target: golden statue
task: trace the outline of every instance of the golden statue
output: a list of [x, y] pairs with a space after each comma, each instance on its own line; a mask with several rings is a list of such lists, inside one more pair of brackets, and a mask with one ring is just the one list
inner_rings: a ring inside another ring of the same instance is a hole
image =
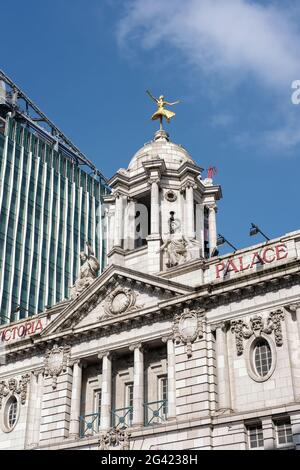
[[166, 101], [165, 100], [163, 95], [159, 96], [159, 98], [155, 98], [147, 89], [147, 93], [156, 103], [158, 108], [156, 112], [152, 115], [151, 119], [154, 120], [160, 119], [160, 130], [164, 130], [162, 125], [163, 121], [163, 118], [166, 118], [167, 122], [169, 123], [171, 119], [175, 116], [175, 113], [169, 110], [165, 109], [165, 105], [170, 106], [172, 106], [179, 103], [180, 102], [179, 100], [171, 103]]

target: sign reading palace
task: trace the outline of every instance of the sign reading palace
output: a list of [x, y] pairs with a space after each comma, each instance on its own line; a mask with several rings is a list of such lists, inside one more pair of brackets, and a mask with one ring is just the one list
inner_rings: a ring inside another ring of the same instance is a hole
[[262, 267], [284, 259], [288, 257], [288, 249], [286, 245], [281, 243], [272, 247], [268, 246], [264, 248], [246, 255], [242, 256], [238, 256], [234, 258], [217, 263], [215, 267], [216, 271], [216, 278], [218, 279], [230, 273], [239, 273], [246, 272], [259, 267]]

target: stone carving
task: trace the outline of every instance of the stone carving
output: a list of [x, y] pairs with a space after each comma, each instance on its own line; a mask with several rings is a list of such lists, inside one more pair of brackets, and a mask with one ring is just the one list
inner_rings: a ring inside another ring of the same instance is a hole
[[130, 442], [131, 433], [128, 432], [126, 428], [113, 428], [100, 436], [99, 445], [99, 450], [130, 450]]
[[9, 395], [13, 395], [17, 394], [20, 395], [20, 400], [22, 405], [26, 404], [27, 390], [27, 386], [30, 380], [30, 374], [24, 374], [19, 381], [16, 379], [12, 378], [7, 381], [1, 381], [0, 384], [0, 409], [2, 408], [2, 404], [3, 398]]
[[239, 355], [243, 354], [244, 347], [243, 342], [244, 339], [249, 339], [253, 335], [259, 337], [262, 333], [269, 334], [274, 333], [275, 338], [275, 342], [277, 346], [281, 346], [283, 342], [281, 323], [284, 319], [283, 310], [279, 309], [274, 312], [270, 313], [265, 322], [261, 315], [256, 315], [250, 319], [249, 324], [240, 319], [231, 322], [231, 332], [235, 334], [237, 353]]
[[[134, 307], [136, 302], [136, 294], [132, 289], [119, 286], [111, 292], [107, 297], [105, 301], [104, 308], [106, 315], [110, 317], [119, 314], [123, 313], [128, 310]], [[100, 318], [103, 319], [103, 316]]]
[[173, 327], [173, 332], [175, 341], [178, 345], [181, 342], [186, 345], [186, 350], [188, 358], [192, 357], [192, 344], [198, 337], [201, 338], [203, 337], [203, 318], [199, 315], [204, 312], [204, 310], [192, 311], [187, 308], [185, 308], [182, 314], [177, 314], [175, 317]]
[[93, 252], [89, 243], [87, 241], [88, 253], [87, 255], [84, 251], [80, 253], [80, 257], [82, 264], [80, 269], [79, 276], [74, 285], [71, 289], [71, 298], [74, 299], [80, 295], [82, 291], [89, 287], [97, 276], [100, 266], [99, 262], [95, 256]]
[[55, 389], [57, 388], [57, 378], [61, 373], [66, 371], [69, 363], [70, 355], [70, 346], [59, 346], [55, 344], [52, 349], [48, 349], [46, 353], [45, 360], [45, 376], [52, 376], [52, 388]]
[[172, 190], [168, 190], [165, 194], [165, 199], [169, 202], [175, 202], [177, 198], [177, 197], [176, 193]]

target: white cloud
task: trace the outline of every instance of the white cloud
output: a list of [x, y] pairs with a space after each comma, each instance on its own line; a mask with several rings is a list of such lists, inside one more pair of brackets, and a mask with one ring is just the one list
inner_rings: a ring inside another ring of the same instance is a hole
[[150, 49], [167, 43], [181, 50], [189, 63], [196, 65], [206, 74], [230, 74], [235, 81], [241, 78], [256, 79], [266, 86], [275, 89], [288, 89], [292, 81], [300, 77], [300, 60], [297, 46], [300, 42], [300, 34], [295, 21], [299, 18], [299, 10], [294, 3], [283, 2], [279, 3], [248, 0], [134, 0], [126, 2], [126, 12], [118, 26], [118, 37], [120, 45], [132, 45]]

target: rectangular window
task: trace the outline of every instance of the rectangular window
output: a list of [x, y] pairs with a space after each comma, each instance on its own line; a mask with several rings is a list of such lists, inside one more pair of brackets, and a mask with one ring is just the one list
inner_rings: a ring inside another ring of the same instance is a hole
[[98, 413], [98, 419], [97, 426], [99, 430], [100, 424], [101, 409], [102, 395], [102, 389], [97, 389], [99, 390], [95, 390], [94, 395], [94, 413]]
[[247, 429], [249, 448], [252, 449], [264, 448], [263, 434], [262, 425], [260, 424], [253, 424], [255, 425], [248, 426]]
[[276, 422], [276, 430], [278, 446], [279, 445], [293, 444], [293, 438], [290, 420], [290, 418], [287, 418]]
[[165, 375], [159, 377], [158, 385], [159, 385], [158, 393], [159, 401], [164, 401], [163, 405], [162, 403], [161, 412], [163, 417], [165, 418], [167, 414], [167, 409], [168, 389], [168, 384], [167, 375]]
[[131, 409], [127, 416], [128, 416], [129, 420], [128, 424], [130, 425], [132, 424], [133, 416], [133, 391], [134, 387], [132, 382], [125, 384], [125, 408], [130, 408], [131, 406]]

